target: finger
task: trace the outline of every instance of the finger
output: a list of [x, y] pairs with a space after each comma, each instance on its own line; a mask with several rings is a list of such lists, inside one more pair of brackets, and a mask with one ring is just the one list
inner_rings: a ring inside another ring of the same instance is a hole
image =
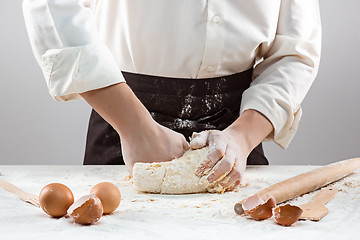
[[207, 174], [208, 171], [213, 168], [220, 159], [222, 159], [225, 153], [226, 149], [226, 141], [222, 140], [224, 138], [218, 132], [214, 131], [209, 131], [209, 137], [208, 135], [209, 143], [209, 149], [206, 160], [200, 164], [199, 168], [198, 168], [196, 172], [197, 176]]
[[240, 185], [241, 181], [239, 180], [237, 181], [233, 184], [233, 185], [228, 188], [227, 187], [227, 191], [233, 191]]
[[198, 176], [202, 176], [208, 173], [211, 169], [209, 166], [210, 166], [211, 162], [210, 160], [206, 158], [206, 159], [201, 162], [199, 166], [196, 170], [195, 174]]
[[230, 149], [228, 149], [225, 155], [215, 167], [213, 173], [208, 177], [208, 181], [211, 183], [217, 180], [231, 172], [235, 163], [235, 157], [236, 159], [234, 152]]
[[231, 191], [237, 187], [241, 182], [246, 165], [244, 162], [237, 159], [236, 160], [234, 166], [230, 173], [228, 174], [226, 182], [222, 182], [221, 185]]
[[197, 149], [205, 147], [207, 145], [207, 141], [209, 133], [209, 131], [203, 131], [199, 133], [194, 132], [192, 135], [190, 142], [190, 145], [191, 149]]
[[196, 175], [198, 175], [198, 176], [207, 174], [224, 155], [226, 150], [226, 141], [224, 141], [221, 132], [216, 130], [210, 130], [212, 131], [208, 131], [208, 136], [209, 150], [207, 155], [206, 156], [206, 160], [202, 162], [196, 171]]
[[208, 140], [209, 144], [209, 151], [207, 157], [207, 158], [213, 162], [213, 165], [210, 167], [213, 167], [217, 161], [219, 161], [225, 154], [227, 143], [223, 136], [222, 136], [221, 132], [213, 131], [212, 130], [209, 134]]

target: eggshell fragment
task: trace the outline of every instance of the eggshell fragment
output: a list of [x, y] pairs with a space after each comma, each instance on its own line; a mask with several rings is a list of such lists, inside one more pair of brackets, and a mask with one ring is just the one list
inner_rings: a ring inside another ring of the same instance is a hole
[[274, 213], [275, 221], [279, 224], [285, 226], [289, 226], [296, 222], [300, 217], [302, 213], [303, 212], [301, 208], [288, 204], [287, 204], [283, 206], [280, 206], [274, 209]]
[[90, 194], [82, 197], [78, 200], [72, 205], [70, 207], [68, 210], [68, 214], [73, 218], [76, 223], [83, 224], [93, 224], [98, 221], [101, 217], [103, 213], [103, 207], [101, 202], [99, 198], [94, 194]]
[[120, 203], [121, 199], [121, 194], [118, 188], [113, 184], [109, 182], [101, 182], [103, 183], [99, 183], [92, 188], [90, 192], [94, 194], [101, 200], [103, 207], [104, 214], [108, 214], [116, 210]]
[[73, 194], [70, 189], [66, 186], [60, 183], [52, 183], [47, 185], [40, 191], [39, 198], [40, 205], [44, 212], [53, 217], [61, 217], [67, 214], [67, 211], [70, 206], [74, 203], [74, 199]]
[[248, 214], [255, 219], [260, 220], [269, 219], [272, 215], [272, 209], [276, 206], [276, 202], [275, 198], [271, 196], [265, 203], [258, 195], [254, 195], [246, 199], [246, 200], [242, 205], [243, 210]]

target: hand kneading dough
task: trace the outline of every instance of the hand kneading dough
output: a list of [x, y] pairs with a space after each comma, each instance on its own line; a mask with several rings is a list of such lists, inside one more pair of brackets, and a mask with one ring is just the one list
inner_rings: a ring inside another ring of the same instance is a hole
[[213, 171], [204, 176], [197, 176], [195, 172], [202, 162], [206, 161], [206, 156], [208, 151], [208, 147], [200, 149], [187, 151], [182, 157], [167, 162], [153, 163], [135, 163], [133, 170], [133, 182], [136, 189], [141, 192], [168, 194], [184, 194], [189, 193], [212, 192], [217, 192], [221, 193], [226, 190], [217, 182], [224, 178], [223, 177], [213, 184], [208, 183], [207, 178]]

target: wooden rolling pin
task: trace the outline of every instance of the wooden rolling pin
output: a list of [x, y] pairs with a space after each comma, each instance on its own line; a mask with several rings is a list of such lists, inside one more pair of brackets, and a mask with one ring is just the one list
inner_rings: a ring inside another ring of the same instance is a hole
[[[351, 159], [345, 160], [330, 164], [302, 174], [296, 176], [272, 185], [256, 193], [259, 197], [265, 201], [271, 196], [275, 198], [277, 204], [291, 199], [306, 193], [308, 193], [318, 189], [326, 185], [336, 181], [350, 174], [357, 169], [360, 168], [360, 158], [355, 158]], [[241, 203], [246, 200], [245, 198]]]

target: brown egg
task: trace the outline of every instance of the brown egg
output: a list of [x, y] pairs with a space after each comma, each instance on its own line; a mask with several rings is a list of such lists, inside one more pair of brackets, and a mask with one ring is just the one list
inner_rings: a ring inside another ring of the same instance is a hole
[[296, 222], [300, 217], [302, 213], [303, 212], [301, 208], [288, 204], [287, 204], [283, 206], [280, 206], [274, 209], [274, 213], [275, 221], [279, 224], [285, 226], [289, 226]]
[[121, 194], [118, 188], [113, 184], [109, 182], [101, 182], [103, 183], [99, 183], [92, 188], [90, 192], [91, 193], [95, 194], [101, 201], [103, 206], [104, 212], [104, 214], [108, 214], [116, 210], [120, 203], [121, 199]]
[[99, 198], [94, 194], [90, 194], [84, 196], [79, 199], [72, 205], [70, 207], [68, 210], [68, 214], [73, 218], [76, 223], [89, 225], [87, 224], [93, 224], [98, 221], [101, 217], [103, 213], [103, 207]]
[[67, 214], [67, 211], [69, 207], [73, 204], [74, 200], [73, 194], [72, 193], [70, 189], [66, 186], [62, 184], [58, 183], [52, 183], [47, 185], [40, 191], [39, 198], [40, 205], [44, 212], [53, 217], [61, 217]]
[[269, 219], [272, 215], [272, 210], [276, 205], [276, 201], [274, 197], [270, 197], [265, 203], [258, 195], [254, 195], [246, 199], [246, 200], [242, 205], [243, 210], [248, 214], [255, 219], [260, 220]]

